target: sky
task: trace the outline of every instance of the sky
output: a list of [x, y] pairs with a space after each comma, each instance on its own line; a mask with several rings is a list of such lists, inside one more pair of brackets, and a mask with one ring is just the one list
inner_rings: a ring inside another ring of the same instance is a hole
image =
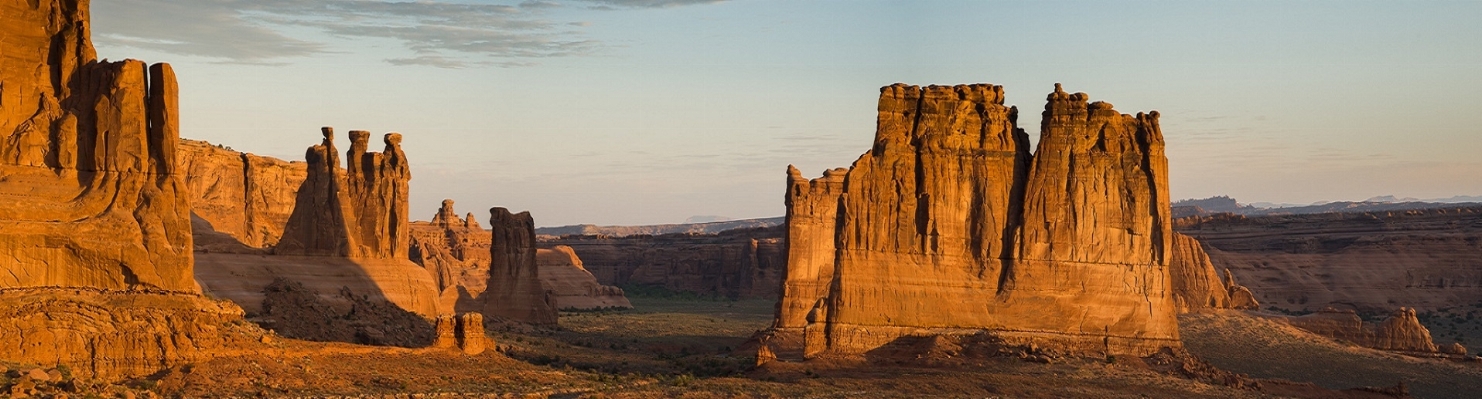
[[1481, 1], [1197, 1], [1193, 2], [620, 0], [435, 1], [325, 0], [93, 0], [92, 36], [101, 58], [170, 62], [179, 76], [182, 135], [261, 155], [301, 161], [306, 147], [319, 143], [319, 126], [335, 126], [341, 150], [349, 146], [344, 131], [400, 132], [412, 168], [411, 209], [414, 219], [429, 220], [445, 197], [483, 220], [492, 206], [531, 211], [538, 226], [680, 223], [695, 215], [740, 218], [781, 216], [788, 164], [816, 177], [829, 168], [847, 166], [872, 145], [879, 87], [899, 82], [919, 85], [989, 83], [1005, 86], [1006, 102], [1027, 111], [1020, 125], [1035, 137], [1045, 96], [1057, 82], [1127, 113], [1158, 110], [1167, 145], [1173, 200], [1228, 195], [1244, 202], [1302, 203], [1359, 200], [1382, 195], [1422, 198], [1482, 195], [1482, 126], [1474, 118], [1482, 90]]

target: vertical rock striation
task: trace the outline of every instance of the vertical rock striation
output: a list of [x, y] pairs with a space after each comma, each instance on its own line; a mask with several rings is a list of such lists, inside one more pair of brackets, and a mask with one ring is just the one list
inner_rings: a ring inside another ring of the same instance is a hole
[[0, 4], [4, 40], [0, 45], [0, 131], [0, 251], [8, 255], [3, 263], [7, 273], [0, 273], [0, 288], [51, 286], [66, 286], [123, 289], [142, 287], [179, 291], [198, 291], [191, 274], [192, 248], [188, 201], [175, 160], [175, 147], [178, 142], [178, 92], [173, 71], [168, 64], [147, 65], [140, 61], [98, 62], [90, 42], [87, 1], [53, 0]]
[[907, 335], [991, 332], [1006, 341], [1096, 353], [1147, 354], [1179, 343], [1168, 269], [1173, 245], [1167, 193], [1167, 166], [1157, 112], [1133, 116], [1117, 113], [1108, 102], [1089, 103], [1085, 93], [1068, 94], [1057, 84], [1043, 112], [1039, 149], [1030, 156], [1028, 135], [1017, 126], [1018, 109], [1003, 105], [1003, 87], [986, 84], [918, 87], [898, 84], [881, 88], [875, 145], [846, 171], [834, 170], [810, 182], [790, 167], [788, 183], [788, 272], [775, 326], [779, 333], [804, 333], [805, 355], [864, 353]]
[[385, 148], [381, 153], [367, 152], [369, 132], [350, 131], [351, 147], [346, 154], [346, 169], [341, 169], [331, 127], [323, 127], [323, 143], [310, 147], [306, 152], [307, 176], [297, 193], [294, 207], [274, 254], [286, 255], [330, 256], [377, 259], [407, 259], [409, 245], [408, 186], [411, 177], [406, 158], [400, 147], [401, 134], [389, 133], [384, 136]]
[[556, 323], [557, 314], [553, 296], [542, 288], [537, 262], [533, 219], [527, 211], [515, 215], [504, 208], [491, 208], [491, 236], [489, 277], [483, 297], [483, 314], [492, 317], [499, 317], [522, 322], [541, 325], [552, 325]]
[[1197, 239], [1178, 233], [1173, 233], [1173, 246], [1169, 270], [1175, 304], [1181, 313], [1191, 312], [1209, 309], [1258, 309], [1259, 305], [1248, 288], [1238, 285], [1227, 269], [1225, 282], [1221, 280], [1209, 256]]
[[68, 365], [79, 375], [105, 378], [148, 375], [160, 369], [207, 358], [223, 345], [251, 349], [229, 325], [242, 317], [241, 308], [205, 298], [194, 280], [190, 199], [176, 161], [179, 130], [178, 86], [169, 64], [148, 65], [138, 60], [97, 61], [89, 30], [89, 2], [85, 0], [31, 0], [0, 3], [0, 111], [0, 254], [0, 320], [0, 362]]
[[193, 216], [205, 225], [196, 224], [194, 229], [195, 243], [199, 250], [210, 252], [222, 252], [231, 250], [211, 241], [210, 232], [220, 233], [241, 246], [254, 249], [266, 249], [276, 245], [294, 208], [297, 192], [307, 175], [306, 164], [302, 162], [290, 162], [219, 147], [203, 141], [182, 140], [178, 150], [179, 165], [186, 172], [185, 184], [189, 190]]

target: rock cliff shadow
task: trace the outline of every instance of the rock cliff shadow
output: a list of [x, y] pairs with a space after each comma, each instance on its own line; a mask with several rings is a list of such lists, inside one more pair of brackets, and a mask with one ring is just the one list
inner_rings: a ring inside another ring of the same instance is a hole
[[286, 337], [316, 341], [410, 347], [429, 346], [435, 337], [435, 328], [431, 320], [441, 312], [437, 304], [436, 287], [425, 270], [406, 260], [362, 259], [308, 256], [278, 256], [197, 252], [195, 275], [205, 294], [235, 302], [246, 311], [249, 319]]
[[251, 247], [237, 238], [217, 230], [213, 224], [192, 211], [190, 215], [192, 231], [194, 252], [250, 254], [264, 254], [269, 253], [267, 249]]

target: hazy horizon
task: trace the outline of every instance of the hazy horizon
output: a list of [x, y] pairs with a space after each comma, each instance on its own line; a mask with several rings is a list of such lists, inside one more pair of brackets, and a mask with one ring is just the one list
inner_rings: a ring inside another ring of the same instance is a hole
[[1044, 95], [1058, 82], [1129, 114], [1158, 109], [1166, 137], [1173, 200], [1229, 195], [1243, 203], [1358, 201], [1379, 196], [1430, 198], [1482, 195], [1482, 129], [1465, 119], [1473, 103], [1463, 96], [1482, 90], [1482, 53], [1473, 49], [1482, 2], [1191, 2], [809, 2], [660, 0], [396, 2], [343, 0], [94, 0], [92, 26], [99, 57], [173, 63], [180, 79], [182, 136], [261, 155], [301, 161], [305, 148], [319, 141], [319, 126], [335, 126], [344, 149], [348, 129], [403, 133], [412, 171], [412, 218], [429, 220], [444, 197], [483, 220], [492, 205], [533, 212], [537, 226], [673, 224], [701, 214], [744, 219], [780, 216], [787, 164], [814, 178], [827, 168], [846, 167], [872, 144], [878, 88], [898, 81], [915, 85], [980, 83], [1004, 84], [1008, 102], [1025, 110], [1019, 124], [1036, 139]]

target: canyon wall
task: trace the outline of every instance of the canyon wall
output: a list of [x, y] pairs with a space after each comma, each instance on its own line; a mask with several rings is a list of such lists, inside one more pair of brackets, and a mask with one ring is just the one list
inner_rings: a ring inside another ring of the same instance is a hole
[[[185, 183], [190, 195], [192, 216], [195, 221], [197, 251], [214, 252], [234, 251], [234, 246], [265, 250], [276, 245], [293, 211], [298, 190], [307, 176], [306, 162], [289, 162], [274, 158], [239, 152], [201, 141], [182, 139], [177, 154], [179, 163], [186, 174]], [[219, 233], [231, 239], [224, 242], [213, 241], [214, 236], [204, 236], [209, 232]]]
[[1176, 229], [1205, 243], [1211, 260], [1217, 269], [1226, 269], [1253, 293], [1263, 307], [1295, 311], [1314, 311], [1329, 307], [1355, 310], [1361, 313], [1386, 314], [1399, 305], [1424, 310], [1473, 305], [1482, 297], [1482, 207], [1462, 206], [1446, 208], [1386, 212], [1367, 212], [1258, 216], [1218, 215], [1178, 219]]
[[542, 287], [553, 296], [556, 308], [564, 310], [584, 310], [633, 307], [620, 288], [598, 283], [594, 276], [584, 268], [583, 263], [570, 246], [557, 246], [550, 249], [537, 249], [537, 261]]
[[37, 0], [0, 3], [0, 119], [0, 253], [7, 254], [0, 261], [0, 361], [69, 366], [76, 375], [107, 378], [144, 376], [176, 365], [205, 359], [225, 347], [252, 350], [249, 333], [235, 327], [243, 312], [235, 305], [202, 297], [194, 279], [190, 197], [176, 160], [179, 143], [179, 113], [176, 78], [169, 64], [148, 65], [139, 60], [98, 61], [90, 39], [88, 0]]
[[729, 230], [715, 234], [693, 235], [689, 234], [643, 235], [621, 237], [599, 236], [565, 236], [558, 238], [543, 238], [538, 244], [544, 247], [569, 246], [581, 260], [584, 266], [601, 284], [628, 287], [656, 287], [668, 291], [734, 299], [776, 299], [780, 289], [785, 260], [782, 227]]
[[1069, 94], [1056, 87], [1043, 111], [1039, 147], [1031, 158], [1027, 134], [1017, 127], [1018, 109], [1003, 105], [1003, 87], [986, 84], [918, 87], [899, 84], [882, 88], [874, 148], [859, 158], [836, 184], [837, 171], [806, 183], [790, 171], [787, 191], [789, 271], [777, 317], [777, 333], [804, 335], [805, 356], [862, 354], [904, 336], [989, 331], [1006, 341], [1080, 352], [1147, 355], [1164, 346], [1179, 346], [1169, 269], [1173, 245], [1167, 186], [1167, 170], [1157, 112], [1125, 116], [1105, 102], [1089, 103], [1085, 93]]
[[35, 2], [12, 2], [0, 8], [5, 40], [0, 45], [1, 104], [0, 115], [0, 252], [7, 254], [6, 273], [0, 273], [0, 288], [62, 286], [125, 289], [142, 287], [191, 292], [199, 291], [192, 278], [192, 244], [189, 215], [190, 203], [175, 161], [179, 130], [177, 89], [174, 72], [168, 64], [147, 65], [140, 61], [98, 62], [89, 37], [87, 1], [52, 0]]

